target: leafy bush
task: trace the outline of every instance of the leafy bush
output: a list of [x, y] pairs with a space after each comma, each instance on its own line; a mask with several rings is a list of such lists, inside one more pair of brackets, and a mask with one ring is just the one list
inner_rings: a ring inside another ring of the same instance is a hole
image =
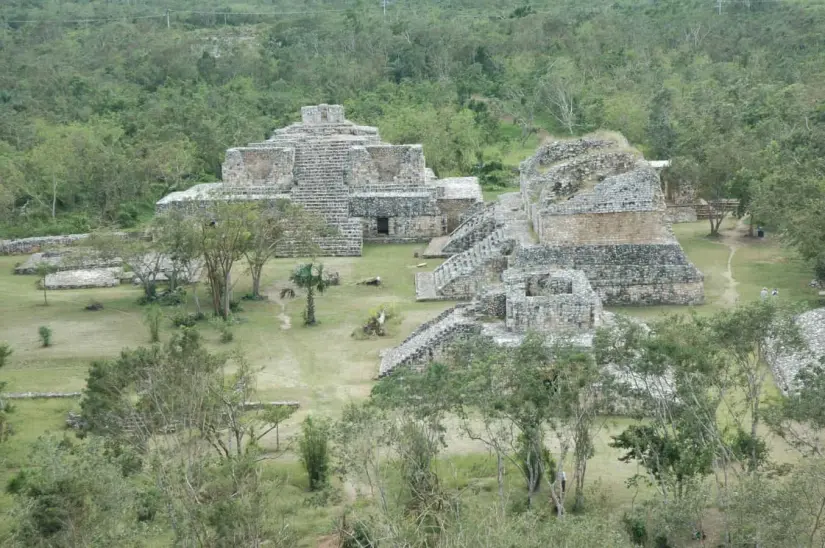
[[179, 311], [171, 317], [172, 324], [176, 327], [185, 327], [190, 328], [195, 326], [199, 321], [203, 321], [206, 317], [203, 313], [194, 313], [192, 312], [188, 313], [184, 311]]
[[0, 343], [0, 368], [4, 367], [8, 358], [13, 352], [9, 344], [7, 343]]
[[152, 304], [145, 312], [144, 321], [149, 330], [150, 336], [150, 342], [154, 343], [159, 342], [160, 338], [159, 335], [160, 325], [163, 318], [163, 314], [160, 308], [157, 304]]
[[228, 343], [234, 341], [234, 334], [231, 329], [230, 325], [225, 323], [221, 328], [220, 341], [222, 343]]
[[339, 546], [342, 548], [376, 548], [378, 544], [372, 531], [368, 523], [359, 519], [357, 519], [349, 524], [344, 521], [341, 526], [338, 533], [339, 537]]
[[639, 546], [645, 546], [648, 538], [646, 522], [638, 513], [634, 514], [625, 513], [622, 518], [622, 522], [627, 533], [632, 543]]
[[51, 346], [51, 340], [53, 333], [50, 327], [44, 326], [40, 326], [38, 330], [39, 338], [40, 338], [42, 347], [47, 347]]
[[311, 417], [307, 417], [302, 424], [302, 428], [299, 440], [299, 451], [300, 459], [308, 475], [310, 490], [315, 491], [321, 490], [328, 484], [330, 455], [329, 454], [330, 428], [325, 420], [315, 420]]

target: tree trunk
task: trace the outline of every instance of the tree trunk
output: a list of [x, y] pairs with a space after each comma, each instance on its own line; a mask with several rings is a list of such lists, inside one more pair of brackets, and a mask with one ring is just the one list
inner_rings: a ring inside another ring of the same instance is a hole
[[44, 302], [44, 306], [48, 306], [47, 297], [46, 279], [44, 275], [42, 282], [43, 290]]
[[315, 314], [314, 289], [310, 286], [307, 290], [307, 294], [306, 315], [305, 321], [307, 325], [313, 325], [316, 323]]
[[263, 265], [255, 265], [250, 268], [250, 272], [252, 277], [252, 296], [256, 299], [260, 297], [260, 283]]
[[584, 509], [584, 481], [587, 462], [586, 458], [580, 462], [577, 462], [575, 474], [575, 490], [573, 510], [575, 513]]
[[505, 511], [504, 488], [503, 482], [504, 478], [504, 464], [503, 457], [501, 451], [497, 447], [496, 451], [497, 461], [497, 476], [498, 492], [500, 505], [500, 509], [503, 515]]
[[228, 271], [226, 274], [225, 285], [224, 289], [223, 310], [223, 318], [225, 319], [229, 318], [230, 310], [230, 293], [229, 289], [231, 281], [231, 273]]
[[52, 219], [54, 219], [56, 215], [56, 197], [57, 183], [56, 178], [53, 174], [53, 186], [52, 190], [53, 194], [52, 201], [52, 207], [51, 211]]

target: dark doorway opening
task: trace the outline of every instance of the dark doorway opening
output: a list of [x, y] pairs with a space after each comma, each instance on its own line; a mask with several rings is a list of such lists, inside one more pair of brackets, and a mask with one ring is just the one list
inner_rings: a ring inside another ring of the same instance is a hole
[[377, 230], [378, 234], [389, 235], [389, 218], [385, 217], [377, 217]]

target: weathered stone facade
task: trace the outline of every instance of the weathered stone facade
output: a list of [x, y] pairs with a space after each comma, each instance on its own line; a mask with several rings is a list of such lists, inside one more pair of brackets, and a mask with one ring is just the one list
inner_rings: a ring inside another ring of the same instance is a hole
[[799, 388], [796, 377], [800, 370], [809, 365], [818, 363], [825, 358], [825, 308], [819, 308], [799, 315], [795, 320], [801, 336], [803, 344], [802, 348], [791, 350], [779, 347], [774, 343], [768, 345], [766, 360], [771, 368], [778, 388], [785, 394], [792, 393]]
[[522, 163], [519, 195], [502, 195], [496, 204], [480, 211], [461, 225], [437, 248], [427, 250], [435, 256], [450, 256], [436, 271], [415, 275], [418, 300], [473, 299], [485, 284], [495, 283], [507, 268], [531, 269], [552, 267], [581, 270], [606, 305], [699, 304], [704, 301], [703, 276], [687, 258], [672, 233], [658, 173], [621, 139], [584, 138], [579, 140], [553, 142], [542, 146], [534, 157]]
[[[422, 242], [447, 234], [463, 220], [464, 213], [483, 202], [480, 186], [475, 178], [437, 180], [430, 169], [426, 169], [422, 145], [391, 145], [381, 142], [377, 128], [357, 125], [345, 120], [343, 107], [339, 105], [318, 105], [302, 108], [302, 122], [275, 131], [270, 140], [228, 150], [223, 167], [223, 183], [196, 185], [187, 191], [171, 193], [157, 203], [157, 211], [176, 208], [192, 211], [204, 208], [216, 201], [253, 201], [271, 203], [279, 199], [286, 199], [322, 216], [338, 233], [317, 240], [324, 254], [330, 256], [360, 256], [363, 242]], [[287, 245], [277, 253], [282, 256], [300, 254], [304, 251]]]
[[564, 338], [585, 346], [591, 345], [594, 329], [602, 325], [604, 314], [599, 296], [593, 290], [584, 274], [575, 270], [537, 269], [533, 270], [509, 269], [502, 275], [503, 283], [487, 286], [473, 303], [460, 304], [445, 311], [417, 329], [398, 346], [382, 354], [379, 376], [388, 374], [397, 367], [421, 365], [439, 357], [459, 339], [473, 335], [488, 337], [500, 345], [516, 345], [531, 331], [546, 333], [550, 339]]

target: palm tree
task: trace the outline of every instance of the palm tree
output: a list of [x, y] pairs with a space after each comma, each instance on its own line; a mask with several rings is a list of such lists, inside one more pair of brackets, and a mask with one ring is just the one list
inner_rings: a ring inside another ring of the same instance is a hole
[[322, 293], [327, 288], [328, 283], [323, 274], [323, 264], [305, 263], [297, 267], [290, 276], [290, 281], [300, 288], [306, 289], [307, 293], [307, 302], [304, 317], [305, 325], [316, 325], [315, 310], [315, 301], [314, 303], [315, 292]]

